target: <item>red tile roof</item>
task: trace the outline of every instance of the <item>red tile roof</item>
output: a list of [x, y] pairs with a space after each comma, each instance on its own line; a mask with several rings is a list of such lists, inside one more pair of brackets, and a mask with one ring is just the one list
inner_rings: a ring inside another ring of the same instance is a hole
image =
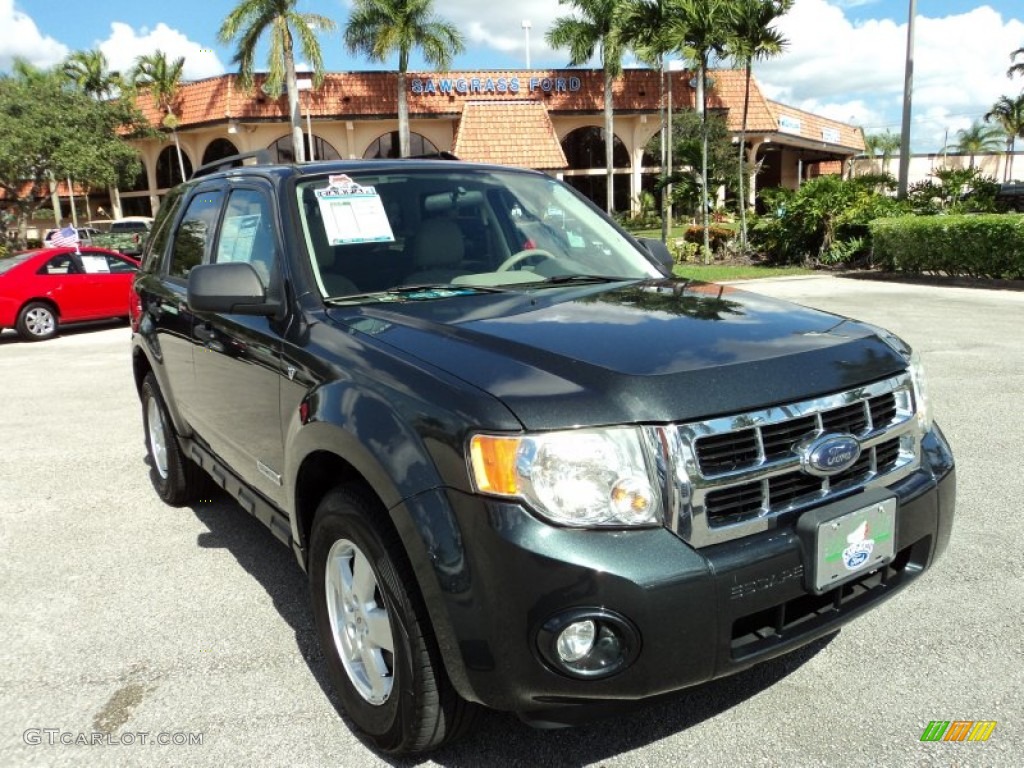
[[567, 167], [567, 161], [547, 111], [542, 103], [536, 100], [466, 102], [457, 128], [452, 152], [461, 159], [474, 161], [539, 169], [553, 169]]
[[[465, 104], [476, 101], [530, 100], [544, 106], [549, 114], [600, 113], [604, 107], [604, 82], [601, 70], [513, 70], [407, 73], [406, 84], [410, 116], [418, 117], [463, 115]], [[176, 109], [181, 127], [185, 128], [235, 119], [254, 122], [288, 120], [287, 96], [271, 99], [261, 92], [262, 77], [257, 76], [252, 89], [241, 89], [234, 74], [183, 84]], [[398, 75], [394, 72], [375, 71], [326, 74], [321, 88], [300, 94], [302, 110], [315, 118], [339, 120], [397, 116]], [[863, 135], [858, 128], [765, 99], [754, 76], [751, 80], [747, 127], [749, 133], [787, 133], [834, 146], [863, 150]], [[613, 83], [613, 97], [616, 113], [653, 112], [659, 108], [661, 93], [659, 72], [648, 69], [628, 69]], [[708, 107], [725, 112], [728, 130], [738, 132], [742, 123], [745, 77], [742, 70], [711, 70]], [[671, 72], [673, 103], [676, 108], [693, 107], [695, 98], [691, 71]], [[153, 125], [160, 125], [163, 117], [145, 91], [138, 98], [139, 107]], [[798, 133], [792, 128], [800, 121]]]

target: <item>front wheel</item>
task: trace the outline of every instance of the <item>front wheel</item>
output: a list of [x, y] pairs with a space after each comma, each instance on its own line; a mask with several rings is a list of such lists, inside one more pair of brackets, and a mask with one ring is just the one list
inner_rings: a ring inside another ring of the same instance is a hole
[[39, 341], [52, 338], [57, 334], [58, 322], [56, 313], [51, 305], [41, 302], [31, 302], [22, 308], [18, 316], [16, 327], [22, 338], [28, 341]]
[[396, 755], [423, 752], [450, 742], [468, 728], [476, 708], [460, 698], [447, 679], [433, 633], [411, 569], [398, 538], [384, 518], [386, 511], [359, 488], [337, 488], [322, 499], [312, 528], [309, 571], [313, 613], [329, 674], [347, 715], [376, 748]]

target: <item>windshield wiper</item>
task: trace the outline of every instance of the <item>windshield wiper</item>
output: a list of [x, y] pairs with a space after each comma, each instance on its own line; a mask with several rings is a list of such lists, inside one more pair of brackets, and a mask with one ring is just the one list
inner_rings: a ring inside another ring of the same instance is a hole
[[614, 282], [621, 282], [638, 280], [643, 278], [617, 276], [576, 274], [574, 275], [560, 275], [549, 277], [537, 283], [533, 283], [525, 284], [524, 287], [532, 287], [548, 285], [557, 285]]
[[409, 297], [410, 294], [437, 292], [435, 296], [427, 295], [415, 298], [431, 299], [494, 292], [499, 293], [507, 291], [498, 287], [484, 286], [456, 285], [449, 283], [425, 283], [421, 284], [399, 285], [380, 291], [344, 295], [328, 297], [324, 301], [335, 302], [343, 302], [373, 299], [391, 301]]

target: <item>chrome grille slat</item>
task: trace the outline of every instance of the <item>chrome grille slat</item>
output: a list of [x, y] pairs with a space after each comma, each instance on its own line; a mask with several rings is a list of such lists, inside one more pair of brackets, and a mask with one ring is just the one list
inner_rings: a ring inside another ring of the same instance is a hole
[[[891, 484], [919, 466], [920, 440], [915, 419], [912, 387], [909, 375], [903, 374], [890, 379], [828, 396], [752, 412], [670, 427], [677, 456], [672, 459], [683, 464], [690, 503], [676, 515], [677, 531], [694, 546], [704, 546], [745, 536], [774, 526], [779, 515], [808, 507], [858, 488]], [[803, 472], [796, 445], [824, 434], [851, 434], [861, 444], [861, 455], [852, 467], [829, 477], [817, 477]]]

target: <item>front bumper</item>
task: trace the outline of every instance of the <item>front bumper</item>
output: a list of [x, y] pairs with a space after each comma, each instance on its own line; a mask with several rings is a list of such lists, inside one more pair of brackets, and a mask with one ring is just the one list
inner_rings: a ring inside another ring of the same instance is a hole
[[[734, 673], [804, 645], [830, 633], [914, 581], [944, 551], [950, 536], [955, 498], [955, 470], [949, 449], [937, 428], [925, 438], [921, 469], [891, 487], [898, 499], [895, 558], [890, 565], [817, 597], [805, 587], [805, 559], [792, 519], [773, 530], [696, 551], [667, 529], [604, 531], [562, 529], [545, 524], [519, 505], [498, 502], [451, 490], [423, 494], [392, 511], [407, 540], [416, 539], [410, 550], [450, 678], [463, 698], [551, 723], [574, 722], [613, 703], [636, 700], [680, 689]], [[545, 622], [574, 608], [604, 609], [625, 618], [638, 632], [640, 646], [628, 668], [604, 679], [577, 679], [557, 670], [539, 651], [537, 637]]]

